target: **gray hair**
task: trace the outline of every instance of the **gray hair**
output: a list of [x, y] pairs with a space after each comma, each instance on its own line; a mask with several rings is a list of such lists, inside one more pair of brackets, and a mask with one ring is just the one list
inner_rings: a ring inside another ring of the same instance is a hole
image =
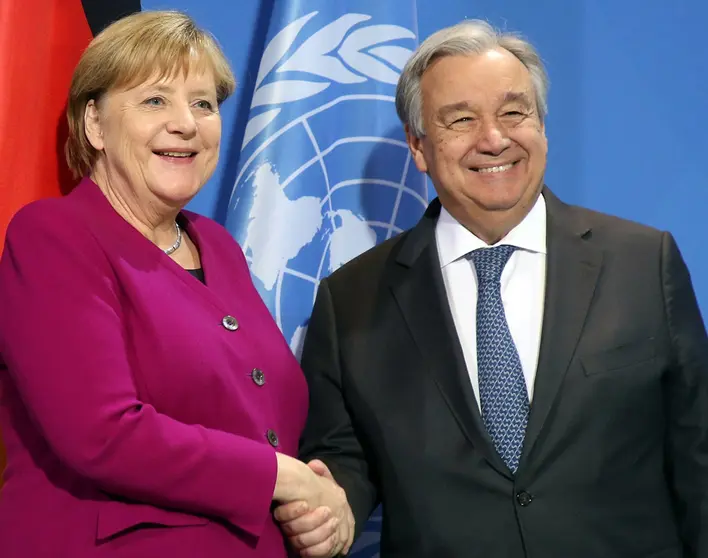
[[403, 124], [407, 125], [417, 138], [425, 134], [422, 118], [421, 79], [423, 74], [433, 61], [442, 57], [456, 55], [479, 55], [496, 48], [502, 48], [514, 55], [529, 71], [540, 118], [544, 119], [547, 113], [547, 95], [549, 82], [545, 68], [535, 48], [529, 43], [515, 34], [495, 30], [490, 24], [481, 20], [467, 20], [458, 24], [438, 31], [426, 39], [407, 62], [401, 74], [397, 85], [395, 102], [398, 115]]

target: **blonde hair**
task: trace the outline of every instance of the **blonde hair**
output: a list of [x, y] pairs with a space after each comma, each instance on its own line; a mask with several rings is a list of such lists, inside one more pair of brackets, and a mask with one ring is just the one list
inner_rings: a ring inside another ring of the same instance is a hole
[[65, 153], [68, 165], [75, 177], [80, 178], [89, 172], [99, 155], [86, 136], [84, 120], [85, 109], [90, 100], [98, 101], [106, 91], [116, 88], [130, 88], [155, 76], [159, 79], [175, 76], [180, 71], [185, 75], [191, 70], [201, 71], [207, 69], [213, 72], [216, 85], [217, 100], [219, 105], [234, 92], [235, 79], [225, 56], [215, 39], [207, 32], [197, 27], [196, 23], [187, 15], [176, 11], [146, 11], [132, 14], [113, 23], [95, 37], [82, 55], [73, 74], [68, 98], [67, 115], [69, 134], [65, 147]]

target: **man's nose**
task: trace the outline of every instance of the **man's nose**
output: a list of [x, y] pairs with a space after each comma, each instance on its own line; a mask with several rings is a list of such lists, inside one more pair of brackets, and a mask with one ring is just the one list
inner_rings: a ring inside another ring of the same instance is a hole
[[483, 121], [480, 133], [480, 137], [478, 143], [478, 151], [492, 155], [500, 155], [505, 149], [509, 147], [510, 143], [505, 127], [495, 119], [488, 119]]

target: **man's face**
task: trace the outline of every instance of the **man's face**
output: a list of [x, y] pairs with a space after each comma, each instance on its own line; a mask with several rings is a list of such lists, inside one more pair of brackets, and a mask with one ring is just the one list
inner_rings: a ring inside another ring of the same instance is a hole
[[546, 162], [547, 148], [544, 125], [538, 113], [530, 73], [516, 57], [504, 49], [494, 49], [480, 55], [464, 55], [446, 56], [434, 61], [424, 73], [421, 80], [422, 112], [425, 135], [419, 139], [407, 130], [409, 144], [418, 169], [429, 174], [443, 206], [463, 225], [475, 224], [483, 229], [507, 220], [520, 221], [531, 208], [542, 185]]

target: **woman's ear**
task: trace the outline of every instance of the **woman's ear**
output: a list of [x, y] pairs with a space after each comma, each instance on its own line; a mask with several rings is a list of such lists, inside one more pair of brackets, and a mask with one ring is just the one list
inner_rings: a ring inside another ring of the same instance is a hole
[[86, 105], [85, 109], [84, 120], [85, 133], [88, 140], [93, 147], [98, 151], [103, 150], [104, 146], [102, 125], [98, 108], [94, 99], [90, 99]]

